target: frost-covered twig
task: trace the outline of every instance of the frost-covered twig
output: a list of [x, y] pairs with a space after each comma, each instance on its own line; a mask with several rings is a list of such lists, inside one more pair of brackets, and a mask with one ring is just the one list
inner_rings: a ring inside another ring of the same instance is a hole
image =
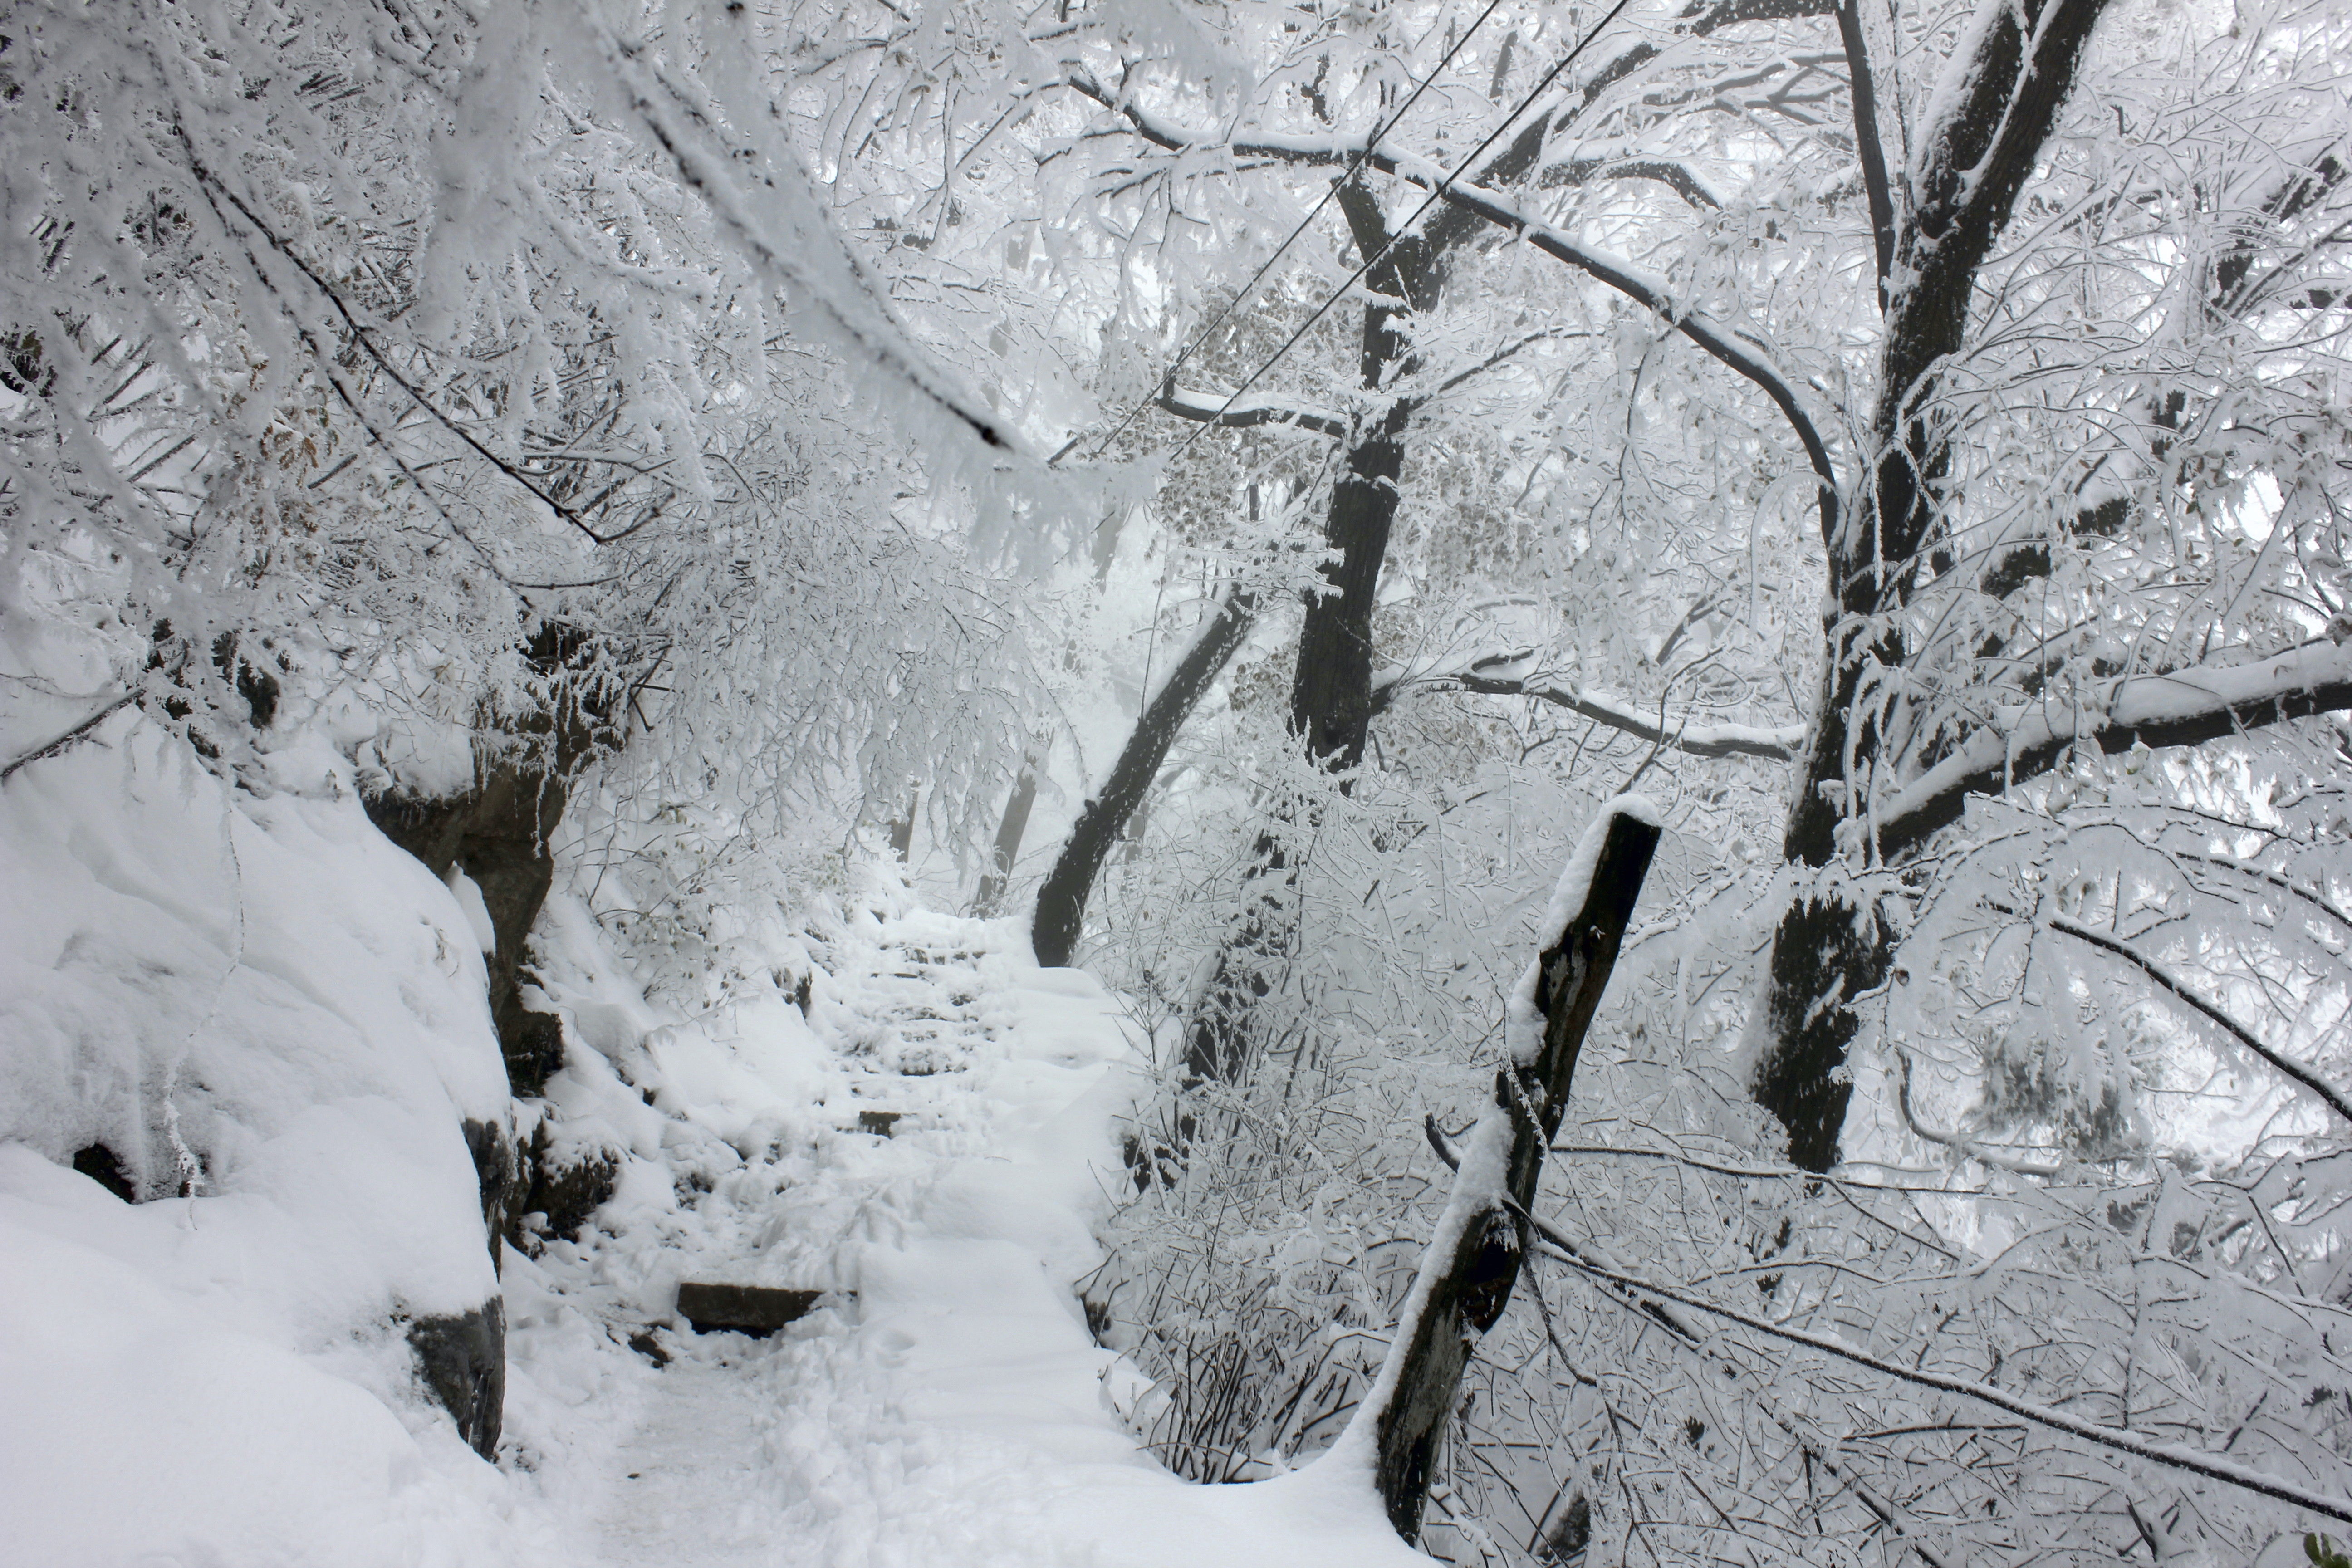
[[2050, 1430], [2078, 1437], [2141, 1459], [2193, 1473], [2352, 1523], [2352, 1501], [2322, 1493], [2220, 1458], [2096, 1424], [1975, 1381], [1900, 1365], [1828, 1335], [1788, 1328], [1603, 1266], [1575, 1253], [1575, 1244], [1554, 1227], [1531, 1218], [1539, 1234], [1556, 1248], [1555, 1259], [1591, 1277], [1713, 1315], [1781, 1341], [1818, 1351], [1904, 1382], [1976, 1400]]
[[1522, 648], [1446, 664], [1423, 671], [1388, 670], [1375, 676], [1374, 710], [1388, 705], [1398, 692], [1414, 685], [1449, 687], [1482, 695], [1531, 697], [1660, 746], [1698, 757], [1750, 756], [1776, 762], [1791, 761], [1801, 753], [1808, 731], [1805, 725], [1762, 726], [1724, 722], [1699, 722], [1675, 716], [1664, 722], [1621, 699], [1561, 682], [1534, 668], [1535, 650]]
[[1952, 1149], [1988, 1166], [2011, 1173], [2046, 1179], [2060, 1174], [2060, 1164], [2031, 1161], [2001, 1151], [1989, 1149], [1970, 1140], [1927, 1127], [1917, 1116], [1911, 1101], [1912, 1060], [1907, 1052], [1898, 1052], [1899, 1071], [1896, 1104], [1906, 1129], [1924, 1141]]
[[[2352, 1098], [2318, 1074], [2267, 1045], [2242, 1024], [2200, 995], [2185, 983], [2124, 942], [2061, 916], [2053, 915], [2044, 922], [2051, 929], [2126, 960], [2161, 987], [2217, 1026], [2260, 1059], [2319, 1096], [2340, 1118], [2352, 1124]], [[2013, 916], [2018, 911], [1989, 900], [1987, 906]]]

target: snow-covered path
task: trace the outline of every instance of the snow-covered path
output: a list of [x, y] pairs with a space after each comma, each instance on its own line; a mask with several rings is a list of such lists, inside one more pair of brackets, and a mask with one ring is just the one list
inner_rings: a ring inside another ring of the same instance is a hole
[[[542, 1278], [551, 1293], [609, 1318], [614, 1338], [677, 1277], [835, 1287], [838, 1301], [768, 1340], [657, 1331], [673, 1361], [658, 1373], [638, 1363], [591, 1402], [632, 1413], [583, 1471], [547, 1479], [583, 1512], [583, 1556], [618, 1568], [717, 1565], [1085, 1564], [1105, 1568], [1425, 1562], [1390, 1535], [1360, 1472], [1317, 1470], [1252, 1487], [1202, 1489], [1177, 1481], [1135, 1447], [1101, 1392], [1116, 1357], [1093, 1342], [1072, 1287], [1098, 1257], [1087, 1226], [1114, 1163], [1113, 1121], [1132, 1090], [1129, 1039], [1116, 1005], [1085, 974], [1029, 965], [998, 929], [916, 912], [883, 923], [861, 953], [841, 951], [807, 1014], [738, 1009], [724, 1040], [674, 1031], [645, 1058], [668, 1079], [721, 1083], [720, 1055], [757, 1079], [784, 1076], [823, 1093], [825, 1124], [712, 1182], [712, 1191], [671, 1212], [625, 1180], [604, 1241], [549, 1250]], [[885, 1104], [903, 1117], [889, 1139], [853, 1131], [856, 1106]], [[687, 1108], [688, 1123], [760, 1117], [740, 1101]], [[696, 1159], [671, 1136], [671, 1159]]]

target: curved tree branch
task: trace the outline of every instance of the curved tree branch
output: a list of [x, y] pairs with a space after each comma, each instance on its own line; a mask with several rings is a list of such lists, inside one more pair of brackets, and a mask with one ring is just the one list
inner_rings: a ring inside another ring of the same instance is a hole
[[[2352, 1098], [2309, 1068], [2282, 1055], [2234, 1018], [2196, 993], [2176, 976], [2122, 940], [2054, 914], [2044, 921], [2048, 928], [2121, 958], [2141, 971], [2157, 984], [2227, 1033], [2243, 1047], [2279, 1072], [2311, 1090], [2348, 1123], [2352, 1123]], [[2020, 911], [1989, 899], [1985, 905], [2000, 912], [2019, 917]]]
[[1343, 438], [1349, 429], [1345, 416], [1335, 412], [1295, 405], [1264, 396], [1246, 402], [1234, 402], [1229, 394], [1178, 388], [1171, 384], [1165, 384], [1155, 402], [1163, 411], [1187, 420], [1233, 429], [1271, 425], [1284, 426]]
[[2099, 698], [2066, 710], [2042, 703], [2000, 713], [1949, 757], [1840, 832], [1858, 847], [1868, 839], [1882, 858], [1893, 858], [1960, 817], [1969, 794], [1998, 795], [2016, 783], [2047, 773], [2075, 745], [2094, 745], [2104, 753], [2200, 744], [2284, 721], [2352, 709], [2352, 645], [2321, 640], [2253, 664], [2219, 668], [2189, 668], [2159, 675], [2125, 677], [2103, 683]]
[[[1514, 235], [1638, 302], [1720, 363], [1755, 385], [1780, 409], [1803, 447], [1819, 483], [1819, 506], [1824, 540], [1834, 537], [1839, 515], [1838, 479], [1826, 444], [1798, 395], [1794, 381], [1776, 365], [1763, 344], [1673, 300], [1666, 279], [1644, 273], [1632, 262], [1596, 249], [1538, 220], [1490, 186], [1465, 184], [1461, 174], [1406, 155], [1332, 137], [1262, 137], [1223, 143], [1236, 157], [1265, 157], [1312, 167], [1359, 163], [1433, 193], [1447, 207]], [[1083, 74], [1072, 73], [1066, 85], [1126, 119], [1139, 136], [1165, 151], [1181, 152], [1208, 143], [1159, 121]], [[1480, 180], [1517, 177], [1513, 157], [1528, 137], [1526, 133], [1475, 174]], [[1424, 241], [1433, 254], [1443, 254], [1463, 235], [1440, 235], [1434, 221]], [[1769, 16], [1815, 14], [1812, 4], [1792, 10], [1766, 6]], [[1529, 130], [1538, 133], [1554, 121], [1547, 115]]]

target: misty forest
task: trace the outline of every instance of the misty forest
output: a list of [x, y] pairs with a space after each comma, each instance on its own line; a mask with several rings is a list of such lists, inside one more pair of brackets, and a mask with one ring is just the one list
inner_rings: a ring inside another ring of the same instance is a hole
[[276, 1564], [866, 1568], [2352, 1568], [2352, 7], [2337, 0], [0, 0], [0, 1560], [44, 1568]]

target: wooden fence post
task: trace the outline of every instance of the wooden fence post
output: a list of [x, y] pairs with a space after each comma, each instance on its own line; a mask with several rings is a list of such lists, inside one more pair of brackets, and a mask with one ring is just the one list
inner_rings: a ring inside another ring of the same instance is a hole
[[1406, 1542], [1418, 1541], [1430, 1479], [1475, 1335], [1490, 1330], [1507, 1306], [1529, 1241], [1521, 1215], [1532, 1211], [1547, 1147], [1560, 1125], [1583, 1039], [1606, 986], [1661, 831], [1654, 807], [1637, 796], [1612, 801], [1587, 834], [1553, 898], [1547, 945], [1511, 998], [1507, 1021], [1507, 1063], [1497, 1073], [1495, 1097], [1463, 1148], [1453, 1194], [1424, 1254], [1378, 1381], [1355, 1423], [1371, 1422], [1377, 1485], [1389, 1519]]

